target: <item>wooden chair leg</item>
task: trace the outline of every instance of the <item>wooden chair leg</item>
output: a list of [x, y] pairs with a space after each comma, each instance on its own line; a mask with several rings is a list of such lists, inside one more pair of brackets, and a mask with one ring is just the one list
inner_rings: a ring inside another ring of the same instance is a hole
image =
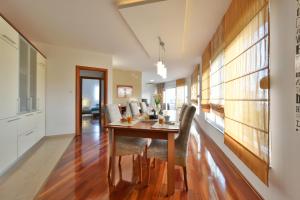
[[154, 158], [152, 162], [152, 168], [155, 168], [156, 166], [156, 159]]
[[123, 180], [122, 177], [122, 168], [120, 162], [118, 167], [119, 171], [119, 175], [120, 181]]
[[187, 171], [185, 166], [181, 168], [183, 168], [184, 178], [184, 180], [186, 191], [188, 191], [188, 187], [187, 176]]
[[144, 157], [147, 162], [147, 154], [148, 146], [146, 144], [144, 152]]
[[139, 170], [138, 168], [139, 172], [139, 183], [143, 182], [142, 181], [142, 159], [141, 155], [138, 155], [138, 160]]
[[121, 166], [121, 161], [122, 157], [120, 155], [119, 157], [119, 161], [118, 162], [119, 166]]
[[134, 167], [134, 159], [135, 159], [134, 155], [132, 155], [132, 164]]
[[109, 163], [107, 176], [110, 184], [111, 182], [111, 177], [110, 179], [111, 175], [111, 161], [112, 159], [110, 155], [109, 157]]

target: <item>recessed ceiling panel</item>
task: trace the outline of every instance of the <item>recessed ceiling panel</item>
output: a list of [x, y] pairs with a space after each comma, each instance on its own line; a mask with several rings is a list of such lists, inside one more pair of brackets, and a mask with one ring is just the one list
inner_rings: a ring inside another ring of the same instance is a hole
[[135, 6], [124, 8], [118, 9], [123, 17], [151, 59], [155, 60], [158, 56], [158, 35], [165, 43], [166, 54], [165, 56], [167, 60], [169, 60], [181, 58], [183, 51], [185, 20], [186, 0], [170, 0], [166, 1], [161, 1]]

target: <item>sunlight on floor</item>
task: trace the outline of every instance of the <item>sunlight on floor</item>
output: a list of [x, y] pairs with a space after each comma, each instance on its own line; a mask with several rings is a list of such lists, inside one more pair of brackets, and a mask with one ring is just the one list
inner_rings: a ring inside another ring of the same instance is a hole
[[55, 166], [70, 143], [73, 138], [73, 135], [66, 135], [60, 136], [50, 137], [46, 138], [37, 148], [30, 152], [28, 156], [25, 160], [18, 163], [16, 168], [6, 176], [1, 178], [0, 187], [0, 199], [11, 200], [29, 200], [33, 199]]

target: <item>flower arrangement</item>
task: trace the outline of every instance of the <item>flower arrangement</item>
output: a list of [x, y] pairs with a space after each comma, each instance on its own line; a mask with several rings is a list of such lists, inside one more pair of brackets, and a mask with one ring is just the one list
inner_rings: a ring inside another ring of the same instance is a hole
[[156, 113], [161, 113], [161, 109], [162, 95], [158, 94], [154, 94], [156, 95], [153, 95], [155, 106], [154, 104], [154, 109]]

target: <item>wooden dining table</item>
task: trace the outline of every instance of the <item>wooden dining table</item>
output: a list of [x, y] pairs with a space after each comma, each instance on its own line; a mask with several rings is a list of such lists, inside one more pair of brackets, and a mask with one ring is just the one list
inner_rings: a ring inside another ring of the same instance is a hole
[[115, 174], [116, 156], [115, 151], [116, 153], [116, 142], [115, 138], [119, 136], [137, 137], [141, 138], [145, 138], [158, 139], [167, 140], [167, 149], [168, 153], [167, 160], [167, 195], [170, 196], [174, 194], [175, 188], [175, 173], [174, 175], [175, 167], [175, 134], [179, 132], [179, 129], [174, 127], [170, 128], [165, 127], [159, 128], [152, 126], [157, 122], [149, 121], [139, 121], [133, 125], [129, 126], [109, 124], [106, 125], [105, 128], [110, 129], [109, 133], [111, 134], [111, 140], [112, 144], [110, 145], [111, 149], [112, 157], [112, 162], [111, 181], [113, 186], [115, 186]]

